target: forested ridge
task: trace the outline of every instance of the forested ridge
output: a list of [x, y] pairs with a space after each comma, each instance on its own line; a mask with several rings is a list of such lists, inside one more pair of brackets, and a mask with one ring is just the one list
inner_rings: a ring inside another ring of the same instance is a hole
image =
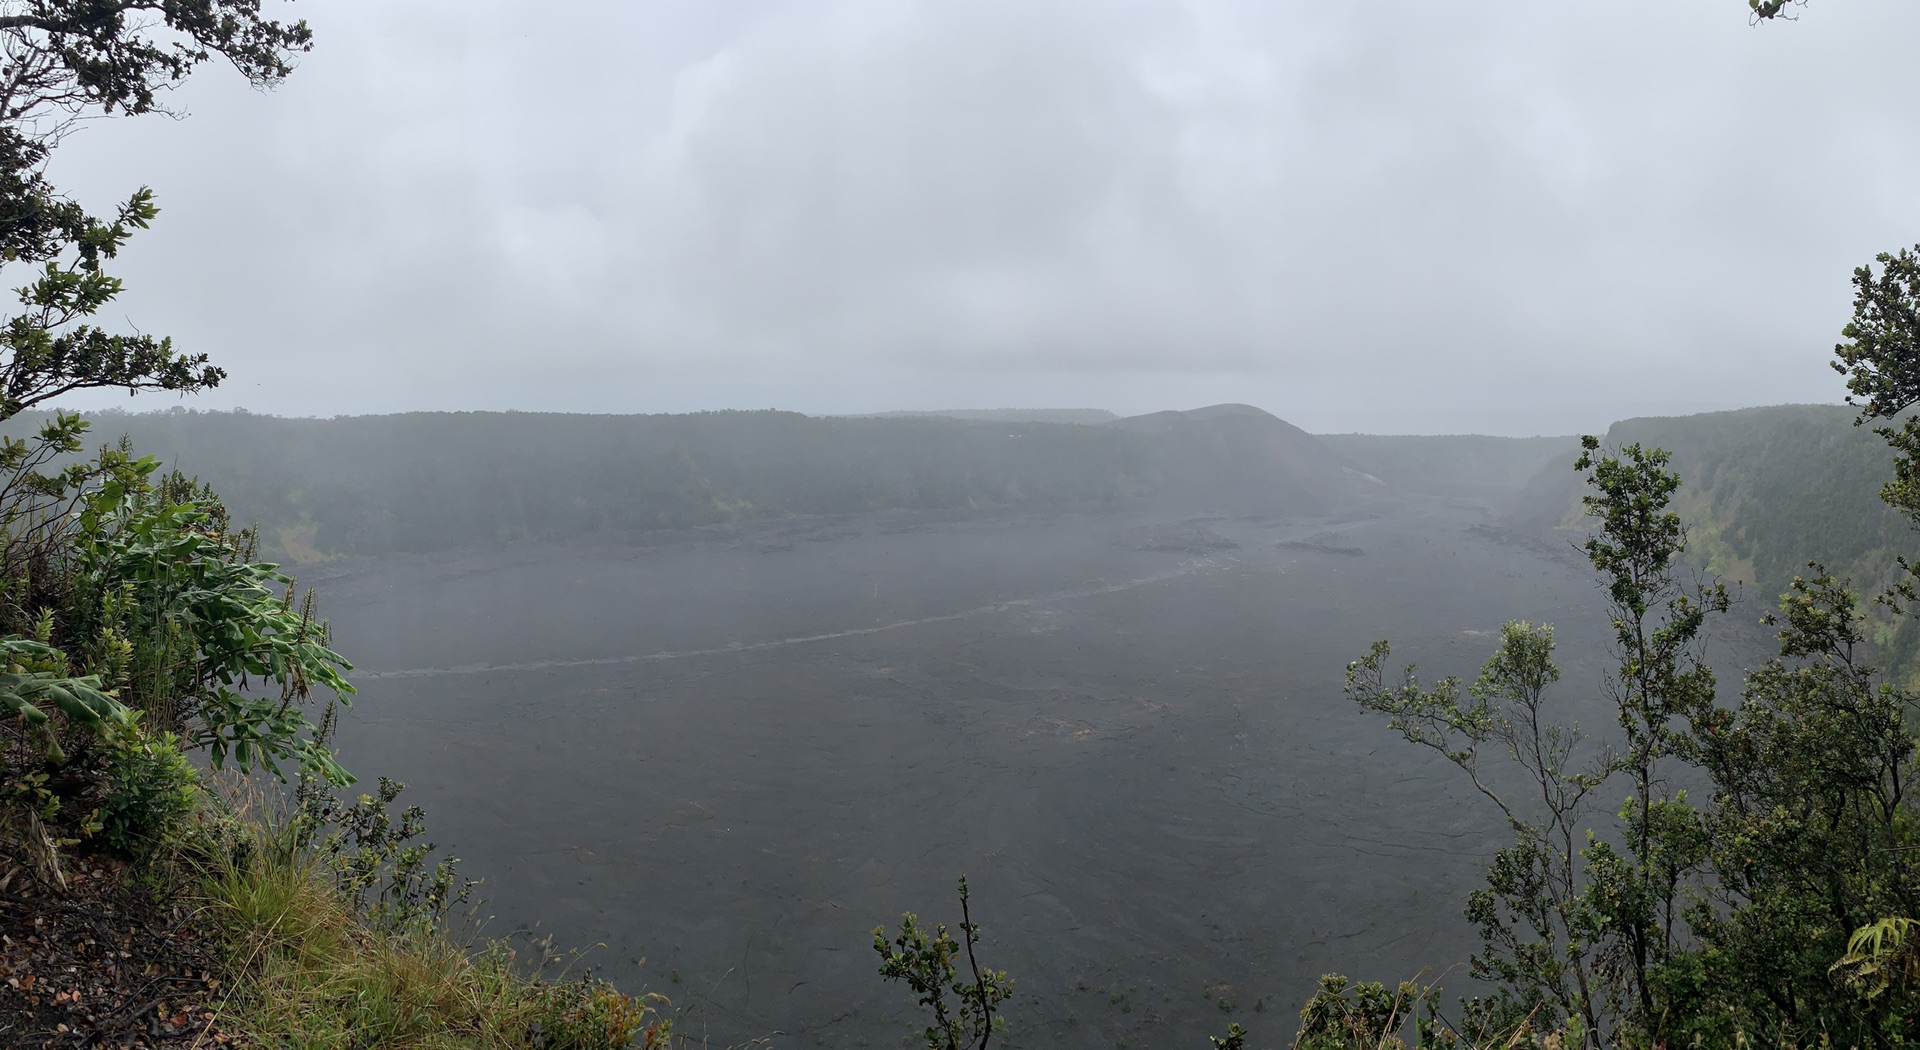
[[1694, 524], [1690, 539], [1708, 569], [1755, 585], [1768, 599], [1778, 594], [1814, 560], [1873, 590], [1892, 582], [1896, 557], [1911, 545], [1912, 530], [1899, 514], [1878, 499], [1880, 484], [1891, 474], [1893, 454], [1870, 427], [1854, 426], [1855, 411], [1838, 405], [1795, 405], [1678, 417], [1632, 419], [1616, 424], [1607, 435], [1611, 444], [1634, 442], [1670, 450], [1683, 481], [1680, 512]]
[[[1870, 426], [1855, 426], [1856, 411], [1841, 405], [1782, 405], [1673, 417], [1640, 417], [1614, 423], [1605, 439], [1610, 446], [1638, 443], [1667, 450], [1682, 484], [1674, 504], [1689, 529], [1685, 563], [1739, 585], [1747, 598], [1764, 608], [1817, 562], [1870, 597], [1900, 579], [1898, 558], [1912, 547], [1913, 529], [1878, 497], [1881, 485], [1893, 472], [1894, 454]], [[1584, 537], [1591, 524], [1580, 503], [1586, 489], [1572, 468], [1570, 451], [1541, 469], [1507, 508], [1507, 521], [1533, 533]], [[1902, 666], [1912, 662], [1912, 629], [1869, 604], [1862, 609], [1877, 623], [1876, 638]]]
[[294, 557], [424, 551], [514, 542], [890, 509], [939, 509], [1126, 499], [1154, 492], [1163, 477], [1156, 448], [1148, 437], [1109, 428], [1049, 423], [974, 422], [943, 418], [819, 418], [782, 411], [729, 411], [671, 415], [606, 415], [522, 413], [416, 413], [325, 420], [183, 410], [152, 413], [95, 413], [95, 434], [109, 440], [122, 433], [175, 468], [213, 484], [238, 520], [258, 522], [267, 553]]
[[[772, 410], [643, 415], [547, 413], [425, 413], [310, 419], [180, 408], [155, 412], [100, 411], [90, 414], [95, 444], [128, 437], [133, 447], [213, 486], [238, 522], [260, 524], [264, 552], [285, 559], [424, 551], [873, 511], [1111, 502], [1150, 496], [1167, 484], [1169, 466], [1163, 436], [1124, 427], [920, 416], [818, 417]], [[1685, 483], [1678, 505], [1692, 528], [1689, 556], [1699, 565], [1772, 596], [1814, 559], [1870, 588], [1890, 582], [1907, 527], [1875, 496], [1893, 458], [1884, 443], [1840, 405], [1795, 405], [1620, 421], [1606, 439], [1668, 448]], [[1405, 494], [1476, 497], [1503, 508], [1508, 521], [1533, 530], [1583, 528], [1574, 438], [1338, 434], [1313, 437], [1338, 461]], [[23, 432], [39, 422], [22, 416], [8, 427]]]
[[[128, 437], [133, 447], [213, 486], [238, 522], [260, 524], [264, 551], [285, 558], [423, 551], [870, 511], [1108, 502], [1150, 496], [1168, 482], [1167, 452], [1161, 435], [1108, 425], [958, 419], [938, 416], [815, 417], [773, 410], [641, 415], [546, 413], [419, 413], [315, 419], [176, 409], [138, 413], [110, 410], [90, 414], [96, 444]], [[1697, 564], [1772, 597], [1813, 559], [1869, 588], [1890, 582], [1907, 528], [1875, 495], [1893, 460], [1884, 443], [1841, 405], [1793, 405], [1620, 421], [1607, 434], [1613, 445], [1633, 441], [1668, 449], [1685, 484], [1678, 505], [1692, 528], [1689, 554]], [[1337, 460], [1406, 494], [1477, 497], [1504, 508], [1508, 520], [1531, 529], [1583, 529], [1573, 438], [1338, 434], [1315, 437]]]

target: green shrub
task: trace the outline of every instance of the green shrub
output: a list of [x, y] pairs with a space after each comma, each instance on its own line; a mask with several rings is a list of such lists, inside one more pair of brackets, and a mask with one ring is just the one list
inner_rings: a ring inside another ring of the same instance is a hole
[[529, 1027], [533, 1045], [541, 1050], [625, 1050], [630, 1047], [647, 1050], [668, 1045], [671, 1025], [646, 999], [626, 995], [604, 980], [591, 979], [538, 986], [534, 1018]]
[[200, 804], [198, 774], [180, 749], [178, 737], [171, 733], [149, 734], [135, 723], [116, 733], [105, 749], [104, 763], [108, 783], [101, 807], [99, 840], [109, 849], [128, 858], [143, 857], [159, 844], [177, 836]]
[[206, 749], [213, 768], [264, 769], [285, 780], [283, 761], [344, 786], [354, 780], [317, 741], [306, 708], [317, 688], [348, 704], [355, 689], [341, 676], [351, 665], [328, 647], [328, 626], [315, 615], [311, 592], [298, 596], [292, 579], [269, 563], [256, 562], [253, 531], [233, 529], [223, 504], [210, 489], [176, 472], [158, 476], [158, 460], [147, 457], [117, 464], [115, 473], [88, 491], [73, 517], [71, 544], [80, 592], [89, 598], [76, 617], [90, 620], [95, 635], [122, 644], [126, 704], [147, 713], [155, 727], [178, 731], [186, 746]]
[[[1318, 990], [1301, 1012], [1301, 1026], [1294, 1044], [1296, 1050], [1406, 1050], [1410, 1046], [1425, 1050], [1460, 1047], [1457, 1036], [1436, 1023], [1438, 987], [1405, 980], [1392, 990], [1378, 982], [1351, 983], [1345, 975], [1329, 974], [1321, 977]], [[1410, 1044], [1402, 1037], [1408, 1027], [1414, 1029], [1414, 1042]]]
[[1209, 1036], [1209, 1042], [1214, 1050], [1245, 1050], [1247, 1034], [1246, 1030], [1237, 1023], [1230, 1023], [1227, 1032], [1224, 1036]]
[[[944, 924], [935, 923], [930, 929], [920, 925], [914, 913], [903, 913], [899, 934], [890, 942], [883, 927], [873, 928], [873, 947], [882, 960], [879, 972], [883, 980], [907, 982], [932, 1021], [920, 1034], [928, 1050], [960, 1050], [964, 1047], [985, 1050], [993, 1034], [1004, 1028], [1004, 1020], [997, 1007], [1012, 996], [1014, 983], [1005, 972], [980, 968], [974, 950], [981, 940], [980, 927], [970, 919], [968, 879], [961, 874], [957, 884], [961, 904], [963, 941], [955, 942]], [[963, 979], [955, 962], [964, 950], [971, 975]]]
[[[327, 777], [311, 767], [300, 772], [286, 829], [289, 849], [318, 857], [345, 898], [369, 926], [390, 933], [442, 925], [452, 907], [467, 901], [476, 883], [458, 875], [459, 858], [435, 853], [439, 846], [425, 839], [425, 815], [418, 805], [405, 806], [396, 820], [393, 811], [406, 785], [380, 776], [377, 794], [363, 794], [351, 803], [342, 800]], [[329, 705], [313, 735], [313, 747], [327, 755], [338, 709]]]

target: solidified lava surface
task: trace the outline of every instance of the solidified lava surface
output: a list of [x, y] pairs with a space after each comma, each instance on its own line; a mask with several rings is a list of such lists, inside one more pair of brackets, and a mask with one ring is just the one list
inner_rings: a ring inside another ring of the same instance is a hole
[[[1476, 673], [1508, 618], [1558, 625], [1564, 710], [1592, 727], [1612, 724], [1597, 696], [1606, 665], [1602, 595], [1577, 557], [1498, 542], [1477, 512], [1435, 501], [1371, 520], [1188, 517], [1142, 511], [871, 517], [620, 544], [349, 562], [312, 578], [362, 690], [338, 740], [350, 769], [400, 778], [481, 886], [496, 935], [531, 924], [566, 945], [604, 944], [584, 960], [614, 980], [668, 994], [684, 1014], [681, 1029], [721, 1045], [781, 1032], [777, 1046], [893, 1045], [920, 1027], [907, 990], [877, 980], [870, 930], [906, 912], [957, 924], [954, 876], [968, 874], [985, 964], [1011, 971], [1019, 987], [1007, 1009], [1011, 1047], [1193, 1046], [1239, 1020], [1261, 1045], [1285, 1043], [1320, 973], [1390, 981], [1462, 963], [1473, 939], [1460, 911], [1503, 831], [1454, 771], [1342, 699], [1343, 668], [1381, 637], [1431, 675]], [[1137, 538], [1202, 528], [1233, 545], [1157, 551]], [[1280, 543], [1308, 540], [1366, 550], [1364, 559]]]

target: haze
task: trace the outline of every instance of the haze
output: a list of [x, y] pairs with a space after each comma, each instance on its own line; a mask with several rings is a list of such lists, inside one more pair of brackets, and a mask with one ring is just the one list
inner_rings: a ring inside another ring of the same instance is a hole
[[[965, 957], [1014, 976], [1002, 1030], [925, 1043], [1011, 1049], [1382, 1044], [1385, 1033], [1340, 1032], [1338, 981], [1419, 981], [1468, 1046], [1798, 1045], [1894, 1045], [1920, 1010], [1908, 924], [1920, 923], [1920, 633], [1912, 593], [1920, 438], [1863, 425], [1847, 383], [1911, 422], [1920, 392], [1920, 3], [1806, 0], [1759, 27], [1740, 0], [1318, 4], [1239, 0], [887, 0], [267, 3], [313, 29], [262, 23], [246, 1], [0, 4], [0, 43], [20, 98], [0, 109], [0, 243], [25, 305], [0, 334], [1, 678], [0, 841], [0, 1042], [331, 1044], [616, 1045], [660, 1019], [690, 1046], [889, 1047], [931, 1031], [898, 967], [946, 964], [938, 949], [876, 960], [876, 925], [980, 922]], [[58, 142], [46, 176], [98, 215], [150, 184], [163, 212], [100, 277], [84, 268], [118, 237], [49, 204], [38, 139], [76, 88], [129, 98], [180, 70], [134, 61], [103, 87], [74, 26], [112, 40], [166, 31], [234, 50], [275, 93], [208, 67], [167, 98], [182, 117], [92, 119]], [[297, 816], [257, 804], [282, 787], [226, 778], [255, 760], [303, 770]], [[481, 884], [472, 913], [439, 914], [454, 865]]]
[[55, 175], [95, 205], [151, 182], [165, 213], [125, 256], [125, 322], [213, 354], [234, 379], [194, 404], [309, 416], [440, 408], [639, 412], [770, 406], [819, 414], [982, 406], [1095, 406], [1126, 414], [1224, 401], [1252, 402], [1311, 431], [1568, 433], [1632, 416], [1836, 397], [1821, 357], [1847, 314], [1846, 273], [1881, 250], [1920, 239], [1920, 201], [1902, 175], [1920, 163], [1920, 125], [1908, 85], [1920, 8], [1896, 2], [1818, 3], [1796, 25], [1747, 28], [1741, 4], [824, 3], [628, 3], [361, 2], [304, 7], [319, 44], [281, 91], [260, 96], [228, 76], [199, 76], [177, 100], [192, 119], [100, 122], [61, 150]]

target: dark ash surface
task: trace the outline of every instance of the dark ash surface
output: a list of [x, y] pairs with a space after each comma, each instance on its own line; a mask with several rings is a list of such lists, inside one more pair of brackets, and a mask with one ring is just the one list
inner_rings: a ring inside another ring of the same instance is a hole
[[[681, 1028], [719, 1045], [782, 1031], [783, 1046], [891, 1045], [918, 1028], [908, 992], [878, 982], [869, 931], [905, 911], [955, 923], [954, 876], [969, 875], [987, 963], [1016, 976], [1009, 1046], [1192, 1045], [1238, 1019], [1262, 1045], [1291, 1039], [1296, 1011], [1323, 971], [1391, 981], [1463, 960], [1472, 936], [1459, 912], [1503, 831], [1454, 774], [1341, 698], [1343, 667], [1382, 636], [1431, 675], [1476, 672], [1508, 618], [1559, 624], [1564, 701], [1589, 726], [1611, 724], [1593, 699], [1604, 667], [1602, 597], [1584, 568], [1474, 533], [1479, 514], [1437, 501], [1374, 520], [1209, 518], [1204, 528], [1237, 548], [1142, 550], [1139, 536], [1189, 529], [1192, 517], [1138, 512], [862, 518], [653, 544], [382, 560], [332, 568], [316, 583], [363, 691], [339, 738], [350, 769], [402, 779], [482, 886], [499, 933], [534, 920], [564, 944], [606, 944], [588, 960], [630, 988], [644, 982], [688, 1011]], [[1308, 539], [1366, 550], [1363, 559], [1276, 546]]]

